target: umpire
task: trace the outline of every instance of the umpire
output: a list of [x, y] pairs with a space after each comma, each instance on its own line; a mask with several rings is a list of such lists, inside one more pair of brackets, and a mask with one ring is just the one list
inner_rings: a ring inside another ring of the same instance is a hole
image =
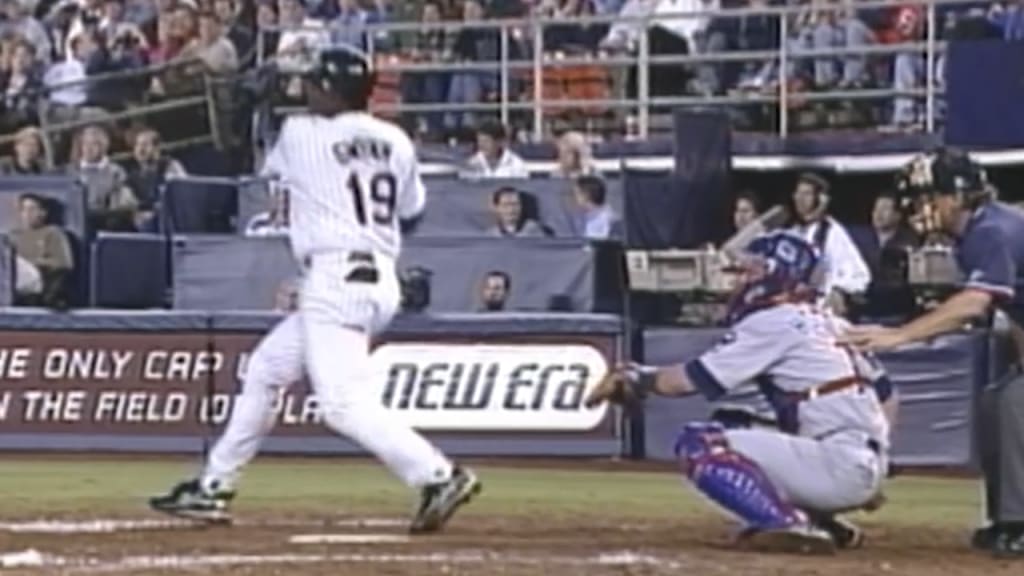
[[903, 188], [913, 202], [916, 222], [925, 232], [943, 234], [955, 239], [959, 266], [965, 279], [964, 287], [932, 311], [900, 327], [854, 327], [844, 340], [863, 349], [873, 351], [886, 350], [960, 329], [967, 323], [988, 313], [993, 307], [1002, 311], [1010, 320], [1010, 334], [1017, 353], [1017, 371], [1013, 377], [989, 385], [982, 394], [979, 416], [982, 468], [985, 478], [986, 504], [990, 524], [975, 531], [972, 545], [1001, 557], [1024, 558], [1024, 374], [1024, 231], [1024, 212], [995, 200], [994, 189], [987, 184], [983, 169], [963, 152], [942, 149], [932, 156], [915, 160], [903, 173]]

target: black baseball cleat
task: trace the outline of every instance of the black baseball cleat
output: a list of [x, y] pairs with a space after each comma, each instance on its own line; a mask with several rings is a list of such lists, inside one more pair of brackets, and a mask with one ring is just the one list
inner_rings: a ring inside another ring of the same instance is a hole
[[999, 533], [991, 549], [994, 556], [998, 558], [1006, 559], [1010, 558], [1019, 559], [1024, 559], [1024, 530], [1014, 530], [1012, 531], [1003, 531]]
[[972, 533], [971, 542], [971, 547], [978, 550], [985, 551], [992, 551], [1000, 538], [1002, 533], [998, 525], [993, 524], [988, 526], [977, 529]]
[[230, 491], [217, 491], [213, 492], [205, 490], [197, 479], [182, 482], [173, 487], [170, 492], [164, 495], [154, 497], [149, 500], [149, 507], [155, 511], [177, 517], [214, 524], [228, 524], [232, 521], [229, 509], [230, 503], [235, 494]]
[[774, 529], [745, 528], [736, 538], [736, 543], [741, 549], [758, 552], [783, 553], [811, 555], [833, 555], [837, 549], [837, 545], [829, 533], [810, 523]]
[[410, 526], [410, 533], [419, 534], [436, 532], [443, 528], [449, 520], [460, 507], [467, 503], [482, 490], [482, 485], [470, 468], [455, 467], [451, 477], [448, 481], [442, 483], [427, 485], [422, 489], [420, 503], [416, 514]]
[[831, 515], [812, 515], [813, 523], [829, 534], [838, 549], [847, 550], [861, 548], [864, 543], [865, 537], [862, 529], [848, 520]]

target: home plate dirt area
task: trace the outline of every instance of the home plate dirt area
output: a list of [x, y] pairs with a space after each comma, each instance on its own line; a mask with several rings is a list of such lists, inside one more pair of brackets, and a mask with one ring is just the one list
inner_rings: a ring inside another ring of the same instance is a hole
[[[51, 471], [63, 476], [42, 475], [37, 489], [50, 492], [53, 498], [15, 497], [9, 511], [0, 508], [0, 574], [259, 575], [545, 575], [562, 576], [732, 574], [748, 575], [966, 575], [1023, 574], [1024, 562], [999, 561], [965, 547], [965, 537], [976, 515], [977, 490], [963, 481], [899, 479], [890, 495], [892, 504], [875, 515], [857, 517], [869, 536], [865, 548], [824, 557], [755, 553], [729, 544], [734, 525], [685, 490], [672, 473], [478, 468], [482, 478], [491, 479], [480, 499], [455, 519], [443, 534], [409, 537], [406, 532], [406, 493], [388, 483], [385, 475], [374, 468], [332, 470], [265, 466], [250, 484], [250, 501], [239, 505], [233, 526], [204, 526], [148, 513], [136, 498], [124, 499], [127, 481], [96, 482], [119, 468], [82, 466], [80, 478], [68, 477], [69, 470], [33, 462], [30, 473], [0, 462], [0, 473], [12, 472], [21, 478]], [[331, 473], [353, 480], [348, 492], [341, 484], [317, 491]], [[284, 475], [303, 488], [281, 493], [277, 486]], [[148, 485], [164, 473], [139, 471], [137, 481]], [[919, 508], [928, 500], [937, 503], [923, 512]], [[4, 494], [11, 494], [9, 485], [0, 480]], [[23, 484], [24, 494], [32, 492], [32, 484]]]

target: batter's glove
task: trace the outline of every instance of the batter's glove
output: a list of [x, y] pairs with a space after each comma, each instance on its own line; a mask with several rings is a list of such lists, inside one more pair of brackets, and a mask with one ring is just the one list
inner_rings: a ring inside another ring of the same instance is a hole
[[623, 405], [631, 404], [645, 398], [654, 388], [657, 372], [656, 368], [635, 364], [629, 364], [617, 367], [606, 374], [599, 383], [588, 395], [585, 401], [586, 408], [593, 408], [605, 402]]

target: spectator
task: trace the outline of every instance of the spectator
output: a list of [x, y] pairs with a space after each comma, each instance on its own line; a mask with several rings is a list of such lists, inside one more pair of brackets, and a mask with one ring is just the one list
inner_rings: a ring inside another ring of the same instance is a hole
[[622, 234], [620, 218], [606, 202], [606, 188], [603, 181], [599, 177], [593, 176], [582, 176], [574, 182], [574, 196], [578, 207], [582, 210], [580, 228], [585, 238], [595, 240], [616, 238], [621, 238]]
[[480, 303], [479, 312], [500, 312], [505, 310], [507, 302], [511, 289], [511, 280], [509, 275], [503, 271], [493, 270], [487, 273], [481, 282], [480, 291]]
[[492, 207], [495, 214], [496, 224], [487, 233], [492, 236], [505, 237], [542, 237], [548, 235], [539, 223], [525, 216], [523, 208], [523, 196], [521, 192], [513, 188], [505, 187], [497, 190], [492, 196]]
[[72, 53], [71, 44], [79, 35], [88, 30], [98, 31], [99, 26], [104, 17], [104, 0], [80, 0], [76, 2], [70, 2], [66, 5], [72, 6], [70, 13], [70, 18], [64, 38], [65, 45], [64, 50], [65, 54]]
[[131, 158], [125, 164], [126, 183], [138, 202], [138, 209], [135, 225], [141, 231], [156, 231], [155, 225], [160, 189], [168, 179], [179, 178], [187, 175], [185, 169], [177, 160], [163, 155], [160, 148], [160, 138], [155, 130], [145, 129], [138, 132], [134, 139]]
[[914, 302], [914, 297], [908, 283], [907, 273], [908, 263], [908, 251], [920, 245], [918, 237], [904, 221], [895, 196], [884, 193], [876, 198], [872, 213], [872, 226], [869, 234], [862, 234], [857, 237], [860, 250], [871, 271], [872, 281], [868, 291], [868, 311], [876, 316], [888, 316], [911, 312]]
[[0, 0], [0, 8], [6, 19], [3, 26], [5, 30], [14, 33], [32, 46], [32, 52], [40, 62], [45, 64], [51, 61], [53, 53], [53, 46], [49, 33], [44, 25], [38, 20], [32, 16], [32, 11], [35, 4], [32, 0]]
[[13, 157], [3, 167], [2, 173], [10, 175], [38, 175], [43, 173], [45, 164], [43, 154], [42, 132], [36, 127], [25, 127], [15, 134], [13, 150]]
[[592, 147], [581, 132], [570, 131], [562, 135], [557, 144], [558, 158], [558, 166], [555, 172], [556, 176], [566, 178], [577, 178], [581, 176], [590, 176], [597, 175], [597, 170], [593, 155]]
[[306, 12], [300, 0], [277, 0], [278, 24], [282, 27], [276, 49], [276, 54], [287, 62], [290, 55], [298, 55], [304, 51], [327, 43], [329, 38], [322, 21], [309, 17]]
[[358, 0], [327, 0], [327, 2], [336, 2], [337, 7], [336, 14], [330, 21], [329, 30], [331, 42], [335, 44], [345, 44], [365, 50], [367, 46], [366, 32], [369, 17], [367, 12], [360, 7]]
[[[415, 42], [409, 55], [415, 62], [438, 64], [444, 61], [449, 55], [449, 37], [445, 29], [441, 27], [442, 17], [440, 5], [435, 1], [426, 1], [422, 6], [420, 21], [424, 26], [416, 33]], [[412, 71], [401, 74], [403, 100], [415, 104], [441, 104], [447, 100], [448, 85], [450, 81], [449, 74], [442, 70]], [[427, 112], [422, 114], [413, 114], [414, 119], [421, 118], [422, 122], [417, 132], [431, 138], [440, 136], [443, 131], [444, 114], [439, 112]]]
[[213, 11], [226, 33], [227, 38], [231, 42], [240, 61], [244, 63], [250, 63], [253, 58], [252, 50], [254, 46], [252, 31], [239, 20], [239, 8], [234, 0], [213, 0]]
[[[454, 41], [452, 56], [457, 64], [484, 64], [498, 62], [500, 33], [494, 28], [479, 28], [467, 27], [459, 30]], [[498, 86], [498, 72], [490, 70], [457, 70], [452, 72], [447, 101], [452, 104], [478, 104], [492, 97]], [[475, 127], [477, 114], [471, 111], [449, 113], [446, 117], [446, 127], [453, 132]], [[466, 0], [463, 6], [463, 22], [470, 25], [484, 20], [484, 13], [480, 0]]]
[[[891, 44], [899, 44], [917, 42], [923, 38], [925, 27], [924, 15], [920, 6], [909, 4], [894, 7], [889, 13], [890, 21], [880, 35], [883, 42]], [[919, 88], [925, 67], [924, 55], [916, 51], [908, 51], [895, 54], [892, 70], [892, 88], [897, 91], [909, 91]], [[891, 121], [892, 127], [899, 129], [910, 128], [920, 123], [922, 112], [918, 99], [913, 96], [897, 96], [894, 100]]]
[[477, 132], [477, 153], [469, 159], [465, 178], [529, 178], [529, 173], [522, 159], [508, 148], [508, 139], [506, 130], [500, 123], [490, 122], [481, 126]]
[[734, 232], [739, 232], [744, 229], [756, 220], [761, 212], [761, 208], [759, 200], [754, 192], [748, 190], [740, 193], [735, 200], [733, 215]]
[[41, 70], [35, 58], [33, 45], [24, 40], [15, 46], [9, 68], [0, 75], [0, 91], [3, 97], [0, 111], [3, 115], [3, 125], [9, 132], [22, 125], [38, 122], [36, 105], [43, 84]]
[[68, 239], [64, 231], [48, 222], [48, 213], [45, 199], [31, 194], [24, 194], [19, 199], [19, 211], [20, 225], [9, 233], [18, 262], [17, 268], [19, 277], [16, 282], [20, 290], [16, 293], [15, 304], [55, 307], [62, 307], [67, 305], [69, 279], [73, 268], [72, 253]]
[[245, 230], [245, 236], [250, 237], [285, 236], [289, 233], [289, 195], [286, 189], [275, 187], [270, 190], [271, 209], [267, 211], [253, 216], [248, 223]]
[[[594, 44], [589, 28], [574, 22], [547, 25], [544, 30], [544, 45], [545, 51], [554, 53], [558, 52], [577, 51], [584, 48], [592, 48]], [[567, 20], [571, 21], [592, 12], [589, 0], [541, 0], [535, 9], [534, 13], [536, 17], [542, 20]]]
[[89, 95], [86, 83], [87, 76], [86, 64], [92, 53], [99, 48], [95, 42], [95, 36], [91, 34], [80, 34], [70, 41], [70, 50], [68, 58], [51, 66], [46, 72], [43, 78], [44, 85], [49, 89], [50, 115], [55, 121], [77, 119], [83, 106], [88, 102]]
[[256, 12], [257, 35], [263, 36], [263, 46], [262, 53], [259, 57], [266, 59], [276, 54], [279, 41], [280, 34], [276, 29], [279, 23], [279, 17], [276, 4], [274, 0], [260, 0], [257, 5]]
[[[877, 39], [874, 32], [858, 14], [857, 10], [852, 0], [843, 0], [841, 27], [844, 47], [851, 50], [862, 49], [866, 46], [875, 43]], [[845, 88], [856, 87], [865, 87], [870, 81], [867, 64], [868, 58], [863, 55], [848, 55], [843, 58], [841, 85]]]
[[1016, 2], [1005, 8], [998, 4], [994, 8], [999, 7], [991, 12], [991, 21], [1002, 33], [1003, 38], [1008, 41], [1024, 41], [1024, 1], [1020, 0], [1016, 0]]
[[790, 212], [792, 220], [792, 231], [801, 235], [821, 251], [825, 268], [824, 291], [828, 303], [837, 314], [844, 315], [847, 309], [846, 299], [850, 296], [864, 294], [871, 280], [871, 273], [843, 225], [828, 215], [828, 183], [816, 174], [804, 173], [799, 176], [791, 200]]
[[216, 74], [226, 74], [237, 70], [239, 63], [238, 57], [234, 46], [228, 38], [224, 27], [216, 16], [211, 12], [204, 12], [199, 15], [199, 22], [198, 35], [195, 41], [182, 52], [180, 59], [196, 59], [202, 64], [205, 71]]
[[98, 230], [117, 231], [134, 230], [138, 201], [127, 184], [127, 176], [120, 166], [110, 161], [108, 154], [110, 142], [107, 132], [98, 126], [85, 127], [78, 137], [78, 160], [69, 167], [70, 173], [78, 177], [86, 187], [89, 216], [93, 229]]

